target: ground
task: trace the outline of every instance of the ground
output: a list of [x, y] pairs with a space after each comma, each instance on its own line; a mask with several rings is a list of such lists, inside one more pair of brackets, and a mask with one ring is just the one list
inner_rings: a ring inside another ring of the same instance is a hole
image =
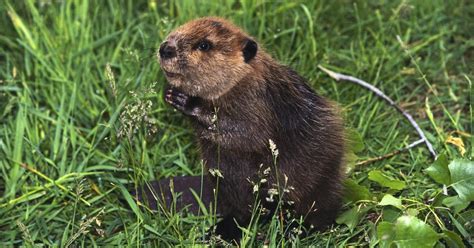
[[[307, 78], [314, 89], [337, 103], [341, 108], [351, 142], [348, 158], [345, 205], [337, 222], [329, 230], [303, 238], [283, 236], [277, 217], [268, 225], [244, 227], [247, 231], [241, 246], [268, 245], [273, 246], [389, 246], [395, 244], [401, 247], [458, 247], [473, 245], [474, 221], [474, 164], [469, 160], [473, 154], [472, 121], [474, 62], [474, 3], [470, 1], [344, 1], [163, 1], [95, 1], [28, 0], [0, 2], [0, 151], [0, 246], [148, 246], [200, 245], [202, 236], [215, 220], [212, 216], [188, 216], [177, 213], [152, 213], [137, 207], [126, 189], [144, 181], [178, 175], [199, 175], [203, 170], [190, 124], [183, 116], [164, 103], [162, 96], [165, 80], [156, 59], [156, 51], [163, 38], [175, 27], [195, 17], [213, 15], [229, 18], [249, 32], [269, 53]], [[400, 113], [372, 93], [350, 82], [337, 82], [319, 69], [317, 65], [360, 78], [378, 87], [410, 113], [419, 124], [439, 155], [436, 162], [423, 144], [387, 159], [361, 165], [357, 163], [395, 151], [419, 139], [415, 130]]]

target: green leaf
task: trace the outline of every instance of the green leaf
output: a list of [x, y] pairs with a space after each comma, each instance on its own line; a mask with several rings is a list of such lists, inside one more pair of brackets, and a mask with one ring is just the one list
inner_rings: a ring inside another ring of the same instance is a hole
[[447, 158], [446, 154], [442, 153], [436, 160], [432, 165], [425, 170], [432, 179], [438, 183], [442, 184], [447, 185], [451, 184], [451, 177], [448, 166], [449, 162]]
[[461, 159], [454, 159], [449, 165], [449, 170], [451, 174], [451, 185], [455, 190], [458, 194], [461, 199], [465, 201], [474, 201], [474, 162], [469, 160]]
[[396, 198], [393, 196], [389, 194], [385, 194], [381, 201], [377, 204], [383, 206], [393, 206], [399, 209], [403, 209], [404, 208], [401, 202], [401, 199]]
[[345, 171], [346, 175], [350, 175], [353, 170], [354, 170], [356, 166], [356, 162], [357, 162], [359, 158], [354, 152], [349, 150], [350, 151], [347, 151], [345, 155], [344, 155], [346, 163], [346, 169]]
[[370, 208], [368, 207], [363, 207], [361, 208], [357, 206], [354, 207], [348, 210], [343, 213], [336, 219], [336, 223], [340, 224], [344, 224], [348, 226], [351, 231], [356, 227], [360, 220], [367, 212]]
[[447, 230], [443, 230], [443, 238], [448, 246], [448, 247], [453, 248], [464, 248], [465, 246], [460, 236], [454, 232], [452, 231]]
[[360, 200], [367, 200], [371, 199], [371, 195], [368, 188], [364, 186], [359, 185], [355, 180], [351, 179], [346, 179], [344, 182], [344, 192], [343, 197], [345, 202], [356, 202]]
[[358, 132], [354, 129], [347, 129], [346, 132], [346, 136], [348, 139], [348, 147], [347, 151], [345, 155], [346, 167], [346, 174], [348, 174], [349, 175], [356, 166], [356, 163], [359, 158], [356, 154], [356, 153], [361, 152], [364, 148], [364, 143], [361, 136], [359, 132]]
[[439, 235], [428, 225], [422, 221], [415, 217], [411, 216], [403, 216], [398, 218], [395, 225], [397, 234], [395, 242], [400, 247], [433, 247], [436, 242], [439, 238]]
[[416, 217], [419, 213], [419, 210], [414, 208], [410, 208], [406, 210], [406, 214], [412, 216]]
[[[470, 210], [464, 211], [463, 213], [459, 214], [459, 217], [455, 220], [452, 219], [453, 223], [458, 223], [457, 227], [460, 232], [466, 239], [471, 238], [472, 240], [472, 233], [474, 233], [474, 208]], [[468, 234], [466, 235], [463, 234]]]
[[390, 188], [396, 190], [400, 190], [405, 188], [406, 186], [405, 182], [395, 179], [390, 178], [382, 173], [382, 172], [378, 170], [374, 170], [368, 173], [368, 179], [374, 181], [378, 183], [382, 186]]
[[382, 213], [382, 220], [384, 221], [391, 222], [395, 222], [403, 213], [399, 210], [401, 209], [393, 208], [383, 208]]
[[443, 199], [442, 203], [446, 206], [453, 209], [455, 213], [458, 213], [464, 209], [469, 205], [469, 201], [466, 201], [462, 199], [458, 196], [453, 196], [451, 197], [447, 197], [444, 199]]
[[377, 236], [379, 240], [379, 246], [382, 248], [386, 247], [390, 247], [391, 243], [393, 242], [394, 236], [393, 230], [395, 225], [392, 223], [384, 221], [381, 221], [377, 226]]
[[393, 243], [398, 247], [414, 248], [433, 247], [438, 239], [440, 238], [440, 235], [435, 232], [431, 227], [422, 221], [415, 217], [411, 216], [402, 216], [397, 219], [395, 224], [387, 222], [383, 222], [379, 223], [377, 230], [377, 234], [380, 241], [380, 247], [391, 247]]
[[359, 132], [354, 129], [349, 129], [345, 131], [349, 140], [349, 150], [354, 151], [352, 152], [357, 153], [363, 151], [364, 147], [365, 147], [364, 144], [362, 137]]

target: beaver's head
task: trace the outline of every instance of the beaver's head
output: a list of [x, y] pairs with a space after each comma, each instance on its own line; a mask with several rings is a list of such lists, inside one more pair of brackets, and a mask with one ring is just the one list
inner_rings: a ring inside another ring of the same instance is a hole
[[195, 19], [179, 27], [167, 37], [160, 47], [158, 56], [162, 70], [165, 72], [168, 82], [173, 86], [192, 96], [196, 96], [211, 100], [218, 98], [227, 92], [247, 75], [252, 72], [252, 68], [251, 63], [254, 59], [257, 53], [257, 43], [244, 32], [233, 24], [223, 19], [214, 17]]

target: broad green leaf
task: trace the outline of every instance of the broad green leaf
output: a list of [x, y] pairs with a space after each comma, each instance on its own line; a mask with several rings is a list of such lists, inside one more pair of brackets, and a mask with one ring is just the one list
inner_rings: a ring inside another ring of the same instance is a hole
[[458, 194], [461, 199], [465, 201], [474, 201], [474, 162], [469, 160], [461, 159], [456, 159], [451, 162], [448, 167], [451, 174], [451, 185], [455, 190]]
[[394, 234], [393, 229], [394, 231], [394, 224], [390, 222], [382, 221], [377, 226], [377, 236], [379, 240], [379, 246], [382, 248], [386, 247], [390, 247], [391, 243], [392, 243], [394, 238]]
[[442, 153], [436, 160], [432, 165], [425, 170], [432, 179], [438, 183], [442, 184], [447, 185], [451, 184], [451, 177], [448, 166], [449, 163], [446, 154]]
[[394, 243], [397, 247], [416, 248], [433, 247], [440, 237], [430, 226], [417, 218], [412, 216], [400, 216], [394, 224], [387, 222], [380, 222], [377, 228], [377, 234], [380, 241], [380, 247], [391, 247]]
[[346, 131], [346, 135], [348, 138], [348, 147], [347, 151], [345, 155], [346, 167], [346, 174], [349, 175], [355, 167], [356, 166], [356, 162], [359, 158], [356, 154], [356, 153], [361, 152], [364, 148], [364, 144], [361, 135], [354, 129], [347, 129]]
[[382, 186], [390, 188], [396, 190], [400, 190], [405, 188], [406, 186], [405, 182], [395, 179], [393, 179], [387, 176], [380, 171], [378, 170], [374, 170], [368, 173], [368, 177], [369, 179], [378, 183]]
[[448, 247], [453, 248], [464, 248], [465, 246], [460, 236], [454, 232], [452, 231], [447, 230], [443, 230], [443, 238], [448, 246]]
[[359, 158], [355, 153], [360, 152], [365, 149], [364, 148], [364, 143], [362, 140], [362, 138], [359, 133], [354, 129], [349, 129], [346, 131], [349, 142], [348, 140], [348, 148], [346, 154], [344, 155], [346, 163], [346, 174], [349, 175], [351, 174], [352, 170], [354, 170], [356, 163]]
[[354, 152], [349, 150], [349, 151], [346, 152], [345, 157], [346, 165], [346, 169], [345, 171], [346, 175], [350, 175], [353, 170], [355, 169], [356, 165], [356, 163], [359, 158]]
[[383, 208], [382, 213], [382, 220], [385, 221], [390, 222], [394, 222], [403, 214], [401, 210], [397, 208]]
[[393, 206], [399, 209], [403, 209], [404, 208], [401, 202], [401, 199], [396, 198], [393, 196], [389, 194], [385, 194], [381, 201], [377, 204], [379, 205], [386, 206], [391, 205], [389, 206]]
[[[456, 219], [456, 223], [457, 221], [463, 229], [462, 232], [460, 229], [460, 233], [463, 234], [470, 234], [471, 236], [469, 237], [473, 238], [472, 237], [472, 233], [474, 233], [474, 209], [472, 209], [470, 210], [465, 211], [462, 213], [458, 215], [460, 216]], [[465, 236], [465, 238], [468, 238], [469, 236]]]
[[360, 207], [356, 206], [348, 210], [343, 213], [336, 219], [336, 223], [340, 224], [344, 224], [348, 226], [351, 231], [356, 227], [360, 220], [366, 213], [370, 208], [368, 207]]
[[406, 214], [412, 216], [416, 217], [419, 213], [419, 210], [414, 208], [410, 208], [406, 210]]
[[439, 235], [428, 225], [422, 221], [415, 217], [411, 216], [403, 216], [398, 218], [395, 226], [396, 230], [396, 236], [395, 243], [400, 247], [412, 247], [416, 248], [427, 247], [433, 247], [438, 239], [439, 239]]
[[364, 143], [362, 137], [359, 132], [354, 129], [349, 129], [345, 131], [349, 140], [349, 149], [355, 153], [361, 152], [364, 148]]
[[359, 185], [355, 180], [351, 179], [346, 179], [344, 182], [344, 196], [343, 194], [344, 201], [349, 202], [356, 202], [360, 200], [367, 200], [371, 199], [371, 195], [367, 187]]
[[446, 206], [453, 209], [455, 213], [458, 213], [464, 209], [469, 205], [469, 201], [466, 201], [462, 199], [458, 196], [453, 196], [451, 197], [447, 197], [444, 199], [443, 199], [442, 203]]

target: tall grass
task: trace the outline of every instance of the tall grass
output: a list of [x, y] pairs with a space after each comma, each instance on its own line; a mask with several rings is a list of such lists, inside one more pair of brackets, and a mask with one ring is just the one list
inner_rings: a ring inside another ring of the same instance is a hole
[[[472, 152], [472, 141], [457, 133], [472, 134], [472, 115], [473, 41], [474, 5], [469, 1], [275, 1], [125, 1], [55, 1], [6, 1], [0, 4], [0, 93], [0, 246], [34, 245], [59, 246], [186, 246], [198, 244], [203, 234], [214, 222], [212, 216], [189, 216], [179, 213], [151, 213], [138, 207], [126, 189], [150, 180], [179, 175], [197, 175], [203, 173], [196, 144], [188, 121], [164, 103], [162, 96], [165, 80], [156, 61], [156, 49], [166, 35], [175, 27], [195, 17], [213, 15], [229, 18], [252, 34], [267, 51], [283, 63], [291, 66], [308, 79], [314, 89], [339, 103], [343, 111], [347, 127], [356, 130], [361, 136], [365, 147], [356, 154], [360, 160], [384, 154], [404, 146], [414, 140], [416, 133], [400, 115], [371, 94], [360, 90], [357, 86], [334, 82], [317, 69], [317, 64], [363, 78], [380, 88], [412, 113], [438, 151], [446, 153], [450, 158], [461, 157], [458, 147], [445, 142], [453, 134], [464, 140], [467, 150]], [[375, 197], [373, 201], [347, 202], [345, 209], [371, 207], [367, 212], [354, 219], [354, 225], [336, 224], [329, 231], [291, 240], [279, 234], [280, 224], [274, 221], [264, 226], [255, 224], [248, 228], [243, 242], [245, 246], [263, 245], [268, 240], [271, 246], [369, 246], [377, 243], [376, 226], [380, 218], [388, 220], [387, 213], [398, 214], [395, 210], [376, 204], [387, 189], [368, 179], [368, 172], [377, 169], [406, 183], [407, 187], [395, 195], [416, 202], [405, 207], [419, 211], [418, 217], [428, 223], [438, 232], [442, 229], [436, 216], [456, 219], [459, 213], [451, 210], [442, 213], [430, 199], [439, 187], [422, 171], [432, 162], [425, 148], [418, 147], [403, 154], [365, 167], [351, 168], [349, 178], [368, 189]], [[453, 227], [466, 244], [467, 237]], [[404, 47], [397, 40], [396, 35], [401, 37]]]

